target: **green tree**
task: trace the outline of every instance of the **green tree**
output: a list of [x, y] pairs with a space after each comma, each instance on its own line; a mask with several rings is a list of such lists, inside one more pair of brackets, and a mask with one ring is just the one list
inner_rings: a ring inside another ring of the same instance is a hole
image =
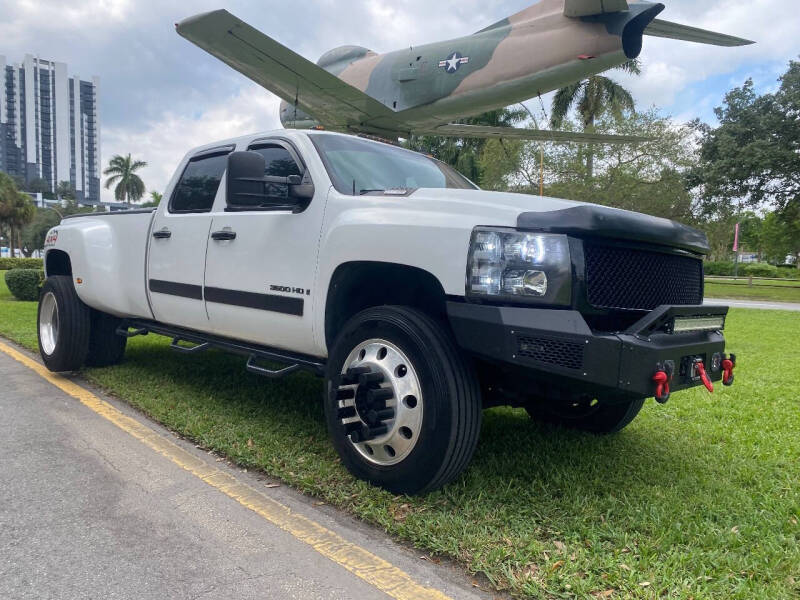
[[[696, 121], [693, 125], [701, 137], [700, 161], [691, 178], [691, 184], [698, 190], [701, 211], [707, 215], [727, 214], [738, 208], [772, 206], [790, 229], [796, 220], [800, 202], [800, 128], [797, 123], [800, 112], [800, 61], [791, 61], [787, 72], [780, 79], [780, 87], [777, 92], [757, 95], [752, 80], [726, 94], [723, 106], [716, 109], [719, 127], [712, 127]], [[794, 253], [800, 252], [800, 239], [795, 239]]]
[[[487, 139], [473, 138], [458, 138], [435, 136], [413, 136], [405, 143], [406, 147], [419, 152], [430, 155], [452, 166], [471, 180], [482, 185], [482, 173], [479, 161], [482, 151], [487, 143]], [[507, 108], [489, 112], [470, 118], [459, 120], [459, 123], [474, 125], [503, 126], [513, 126], [527, 119], [527, 111], [516, 108]]]
[[[551, 126], [556, 129], [561, 128], [572, 109], [576, 107], [581, 119], [584, 131], [594, 131], [595, 121], [608, 113], [621, 120], [624, 111], [635, 112], [635, 103], [631, 94], [621, 85], [608, 77], [596, 75], [560, 89], [556, 93], [552, 103]], [[641, 69], [638, 58], [624, 62], [618, 69], [631, 74], [640, 75]], [[588, 180], [592, 178], [594, 171], [594, 145], [589, 145], [586, 155], [586, 172]]]
[[52, 228], [59, 224], [61, 219], [59, 213], [52, 209], [43, 209], [37, 208], [32, 222], [25, 226], [21, 232], [21, 247], [24, 254], [30, 258], [34, 251], [43, 249], [47, 233]]
[[109, 165], [104, 171], [103, 174], [109, 177], [105, 184], [105, 188], [108, 189], [115, 185], [114, 193], [117, 201], [129, 203], [138, 201], [143, 197], [146, 188], [142, 180], [136, 173], [136, 171], [146, 166], [146, 162], [139, 160], [132, 160], [130, 153], [126, 156], [116, 155], [110, 160]]
[[58, 199], [64, 201], [74, 200], [76, 197], [76, 193], [75, 189], [71, 183], [67, 181], [62, 181], [57, 184], [56, 190], [56, 195]]
[[158, 207], [163, 197], [162, 193], [155, 191], [151, 191], [150, 194], [151, 200], [140, 205], [144, 208]]
[[38, 177], [31, 180], [24, 186], [18, 186], [31, 193], [41, 193], [44, 198], [51, 199], [55, 199], [55, 196], [49, 182], [44, 179]]
[[[577, 144], [545, 144], [545, 195], [602, 204], [688, 222], [693, 221], [693, 199], [687, 188], [685, 174], [696, 162], [692, 130], [661, 116], [654, 110], [624, 115], [619, 119], [610, 114], [603, 115], [594, 124], [598, 133], [618, 133], [624, 135], [643, 135], [653, 140], [636, 145], [596, 145], [592, 179], [587, 177], [588, 168], [583, 147]], [[492, 189], [505, 189], [539, 195], [540, 144], [532, 142], [500, 145], [493, 140], [486, 148], [481, 158], [481, 166]], [[564, 129], [575, 130], [583, 126], [581, 121], [564, 120]]]
[[0, 173], [0, 223], [8, 235], [10, 251], [12, 258], [15, 254], [15, 249], [19, 244], [19, 235], [22, 228], [33, 220], [35, 213], [35, 207], [28, 195], [19, 191], [13, 179], [4, 173]]

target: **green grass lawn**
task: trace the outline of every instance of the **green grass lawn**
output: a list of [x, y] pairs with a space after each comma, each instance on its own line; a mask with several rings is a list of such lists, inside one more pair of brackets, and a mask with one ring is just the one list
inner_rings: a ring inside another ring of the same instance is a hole
[[[355, 515], [428, 553], [454, 558], [472, 572], [485, 574], [497, 589], [532, 598], [670, 598], [767, 599], [800, 597], [800, 410], [796, 378], [800, 357], [800, 319], [797, 314], [765, 311], [733, 310], [728, 321], [730, 348], [738, 354], [737, 385], [711, 396], [699, 390], [678, 394], [664, 407], [649, 401], [639, 419], [618, 436], [597, 437], [536, 425], [520, 410], [498, 409], [487, 411], [476, 457], [464, 477], [444, 489], [423, 498], [396, 497], [352, 479], [340, 464], [327, 439], [323, 418], [321, 381], [302, 374], [276, 383], [245, 373], [243, 359], [212, 352], [192, 357], [171, 353], [168, 340], [152, 336], [132, 340], [123, 366], [84, 372], [87, 378], [179, 433], [250, 468], [260, 469]], [[0, 333], [35, 350], [35, 304], [10, 301], [0, 281]]]
[[765, 281], [751, 287], [747, 286], [747, 280], [730, 281], [720, 282], [716, 280], [706, 280], [705, 289], [705, 295], [709, 298], [719, 298], [772, 301], [781, 302], [800, 303], [800, 286], [795, 282], [769, 282], [769, 287]]

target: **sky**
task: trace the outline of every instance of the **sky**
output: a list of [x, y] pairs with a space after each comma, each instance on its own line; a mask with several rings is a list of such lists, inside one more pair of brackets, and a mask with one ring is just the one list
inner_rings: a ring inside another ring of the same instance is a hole
[[[298, 0], [277, 2], [270, 0], [197, 0], [177, 2], [147, 0], [0, 0], [0, 52], [10, 62], [20, 62], [26, 53], [68, 63], [70, 76], [100, 77], [101, 148], [104, 165], [112, 155], [128, 153], [149, 163], [141, 173], [148, 190], [163, 191], [182, 155], [195, 146], [238, 135], [280, 128], [277, 98], [177, 35], [173, 23], [194, 14], [223, 7], [312, 61], [334, 47], [355, 43], [382, 52], [470, 34], [529, 6], [534, 0], [395, 0]], [[800, 11], [795, 0], [663, 0], [667, 7], [661, 18], [756, 40], [756, 45], [740, 48], [720, 48], [647, 37], [642, 55], [643, 73], [640, 77], [612, 75], [631, 90], [639, 107], [655, 106], [682, 123], [698, 117], [709, 123], [727, 91], [752, 77], [759, 92], [774, 91], [790, 60], [800, 57]], [[113, 201], [113, 192], [104, 190], [102, 199]]]

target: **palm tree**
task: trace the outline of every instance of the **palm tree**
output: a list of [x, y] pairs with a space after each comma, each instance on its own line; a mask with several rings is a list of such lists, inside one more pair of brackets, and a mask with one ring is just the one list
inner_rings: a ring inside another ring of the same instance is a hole
[[145, 186], [142, 179], [134, 172], [148, 165], [145, 161], [133, 160], [130, 154], [126, 156], [116, 155], [110, 160], [109, 165], [104, 171], [103, 174], [110, 177], [106, 180], [105, 188], [109, 189], [116, 184], [114, 191], [116, 200], [128, 203], [136, 202], [142, 198], [145, 192]]
[[[551, 124], [553, 128], [560, 128], [572, 108], [576, 106], [582, 120], [584, 131], [591, 131], [597, 119], [609, 111], [616, 119], [622, 116], [623, 111], [635, 112], [635, 102], [630, 92], [616, 82], [606, 76], [596, 75], [560, 89], [553, 98]], [[625, 72], [636, 75], [641, 75], [641, 65], [637, 58], [626, 62], [616, 68]], [[588, 180], [592, 180], [594, 163], [594, 153], [593, 148], [590, 144], [587, 160], [587, 172]]]
[[14, 188], [13, 193], [4, 196], [0, 209], [0, 216], [9, 233], [9, 241], [10, 257], [15, 257], [15, 247], [21, 247], [20, 233], [24, 227], [33, 221], [36, 213], [35, 205], [27, 194], [18, 191]]
[[9, 240], [10, 256], [14, 258], [15, 248], [18, 244], [20, 230], [26, 225], [32, 221], [35, 215], [35, 207], [28, 195], [18, 191], [16, 184], [13, 179], [4, 173], [0, 173], [0, 225], [8, 232]]

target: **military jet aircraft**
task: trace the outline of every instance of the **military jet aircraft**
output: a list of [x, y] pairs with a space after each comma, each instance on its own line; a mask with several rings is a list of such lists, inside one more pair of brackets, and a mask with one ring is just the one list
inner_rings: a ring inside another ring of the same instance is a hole
[[314, 64], [222, 9], [192, 17], [175, 25], [179, 34], [283, 99], [279, 115], [284, 126], [292, 128], [322, 128], [394, 139], [424, 134], [459, 137], [496, 137], [537, 140], [606, 143], [643, 141], [636, 137], [455, 124], [456, 120], [521, 102], [615, 67], [640, 55], [645, 35], [723, 46], [742, 46], [752, 41], [656, 19], [665, 8], [663, 3], [633, 2], [626, 0], [543, 0], [470, 36], [381, 54], [354, 45], [330, 50]]

